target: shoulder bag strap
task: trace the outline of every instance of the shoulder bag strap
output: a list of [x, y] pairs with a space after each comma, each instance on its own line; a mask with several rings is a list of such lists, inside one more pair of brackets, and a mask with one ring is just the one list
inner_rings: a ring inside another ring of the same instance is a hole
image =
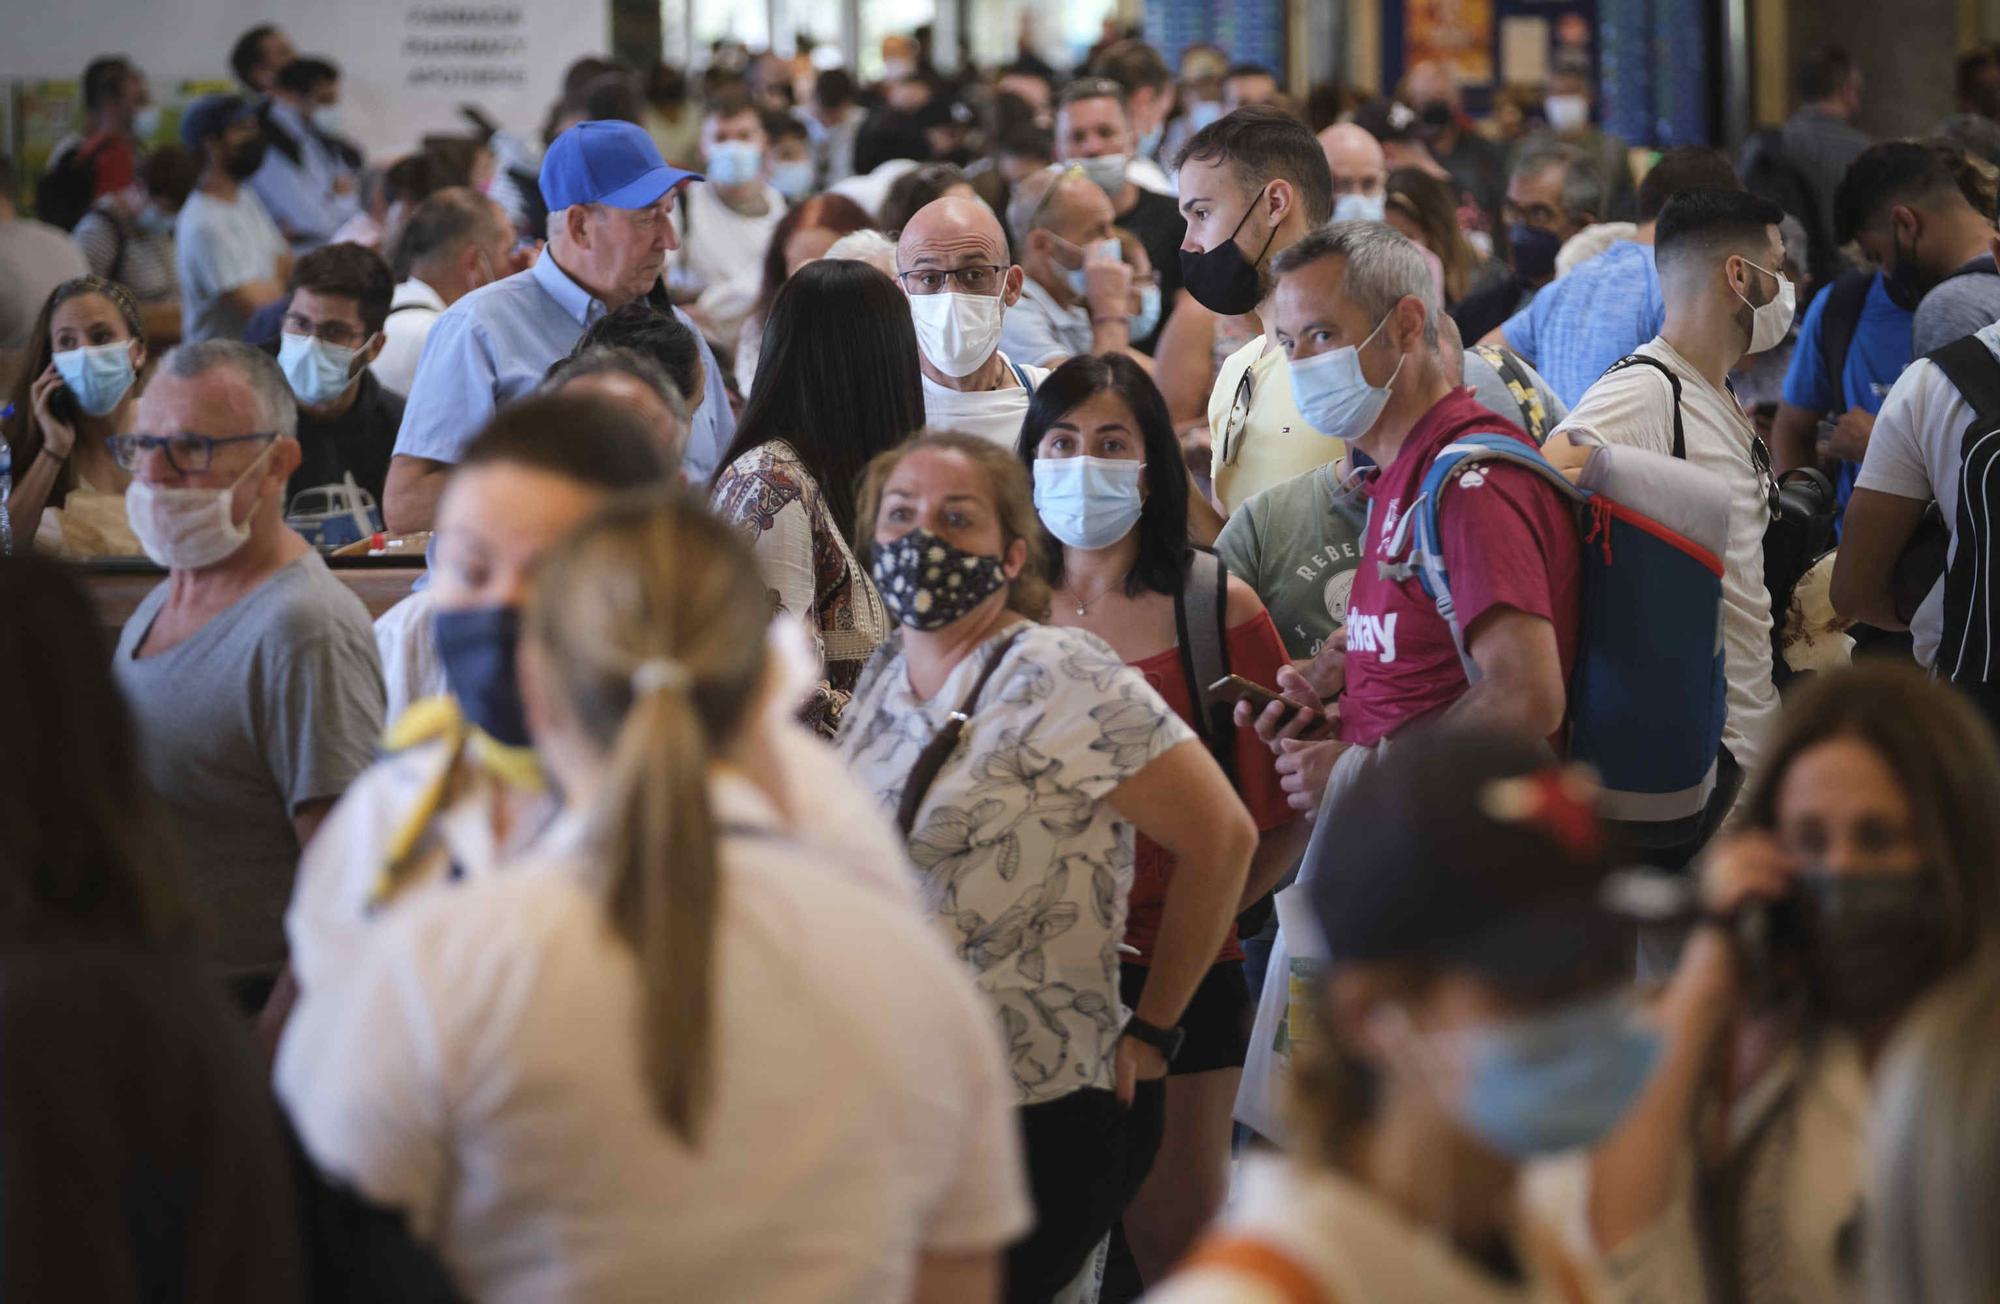
[[1180, 589], [1174, 595], [1179, 658], [1188, 689], [1198, 734], [1233, 783], [1234, 733], [1231, 704], [1216, 699], [1209, 687], [1231, 674], [1227, 648], [1226, 617], [1228, 571], [1220, 556], [1204, 549], [1193, 547]]
[[961, 705], [949, 715], [944, 725], [919, 754], [907, 777], [897, 813], [898, 828], [906, 841], [912, 831], [917, 813], [941, 771], [955, 749], [987, 685], [1010, 649], [1026, 630], [1025, 624], [1006, 636], [996, 647]]
[[1636, 353], [1627, 356], [1607, 369], [1604, 374], [1608, 375], [1640, 364], [1655, 370], [1665, 377], [1670, 386], [1673, 400], [1674, 428], [1672, 455], [1676, 460], [1686, 460], [1686, 449], [1682, 413], [1682, 392], [1679, 377], [1663, 362], [1646, 355]]

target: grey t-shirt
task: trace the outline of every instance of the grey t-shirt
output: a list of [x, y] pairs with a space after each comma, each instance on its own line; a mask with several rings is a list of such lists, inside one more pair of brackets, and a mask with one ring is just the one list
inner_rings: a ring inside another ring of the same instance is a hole
[[1919, 303], [1912, 324], [1912, 358], [1922, 357], [1947, 344], [1978, 331], [2000, 319], [2000, 275], [1995, 275], [1991, 255], [1982, 255], [1968, 263], [1960, 272], [1931, 289]]
[[291, 818], [301, 804], [338, 795], [372, 761], [383, 725], [384, 691], [371, 625], [362, 602], [334, 578], [316, 553], [287, 565], [175, 648], [139, 659], [133, 654], [167, 599], [165, 582], [144, 598], [120, 636], [113, 672], [136, 720], [142, 773], [169, 810], [199, 903], [215, 924], [215, 959], [232, 975], [275, 971], [285, 959], [282, 919], [301, 851]]
[[1256, 494], [1231, 514], [1215, 545], [1231, 573], [1247, 582], [1264, 602], [1289, 653], [1295, 660], [1316, 655], [1332, 632], [1345, 623], [1349, 595], [1361, 557], [1366, 508], [1364, 499], [1336, 504], [1336, 464], [1327, 464]]

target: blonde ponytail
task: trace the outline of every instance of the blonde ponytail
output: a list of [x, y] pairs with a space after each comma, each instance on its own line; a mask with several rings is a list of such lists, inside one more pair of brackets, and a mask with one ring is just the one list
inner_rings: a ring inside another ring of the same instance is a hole
[[564, 706], [607, 754], [606, 775], [596, 808], [595, 847], [605, 869], [607, 922], [635, 958], [640, 988], [641, 1061], [647, 1090], [660, 1121], [682, 1141], [695, 1146], [713, 1093], [716, 947], [722, 892], [717, 832], [707, 788], [710, 765], [731, 745], [763, 678], [769, 599], [742, 539], [682, 493], [624, 500], [607, 509], [543, 561], [527, 628], [563, 690]]

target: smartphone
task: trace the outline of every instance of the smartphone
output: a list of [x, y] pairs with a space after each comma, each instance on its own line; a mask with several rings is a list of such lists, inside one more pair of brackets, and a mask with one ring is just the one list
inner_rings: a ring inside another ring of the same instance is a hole
[[[1254, 710], [1260, 712], [1271, 704], [1285, 700], [1274, 690], [1267, 688], [1239, 675], [1229, 675], [1208, 686], [1210, 693], [1229, 701], [1249, 701]], [[1287, 701], [1287, 706], [1297, 707]]]

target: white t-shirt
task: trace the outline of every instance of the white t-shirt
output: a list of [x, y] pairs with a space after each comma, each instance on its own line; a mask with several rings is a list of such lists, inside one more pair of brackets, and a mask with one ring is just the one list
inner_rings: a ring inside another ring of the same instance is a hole
[[258, 197], [246, 185], [231, 202], [198, 190], [191, 192], [175, 220], [176, 268], [181, 291], [184, 343], [213, 338], [241, 339], [248, 322], [221, 297], [248, 282], [277, 279], [279, 259], [289, 248]]
[[[1752, 772], [1780, 704], [1772, 671], [1770, 599], [1763, 578], [1763, 538], [1770, 522], [1767, 492], [1751, 456], [1755, 429], [1729, 393], [1717, 388], [1658, 336], [1636, 350], [1667, 365], [1680, 380], [1682, 421], [1688, 462], [1719, 473], [1731, 488], [1729, 528], [1722, 589], [1727, 711], [1722, 742], [1746, 772]], [[1651, 366], [1637, 365], [1604, 376], [1590, 387], [1554, 433], [1582, 432], [1607, 442], [1672, 455], [1674, 407], [1667, 379]]]
[[435, 604], [433, 591], [428, 587], [410, 594], [377, 617], [373, 626], [386, 689], [385, 720], [393, 724], [412, 703], [447, 692], [447, 683], [437, 647], [432, 616]]
[[378, 381], [386, 388], [400, 395], [408, 396], [422, 350], [431, 328], [446, 306], [441, 297], [427, 284], [413, 277], [396, 287], [389, 314], [385, 320], [383, 349], [370, 367]]
[[754, 305], [760, 290], [764, 255], [772, 235], [788, 210], [784, 199], [773, 187], [765, 186], [765, 211], [757, 215], [743, 215], [730, 208], [708, 184], [695, 184], [684, 189], [683, 207], [674, 214], [682, 245], [672, 257], [672, 283], [700, 289], [693, 312], [714, 347], [733, 348], [745, 317]]
[[305, 989], [279, 1052], [276, 1085], [313, 1160], [373, 1201], [406, 1212], [470, 1297], [495, 1301], [652, 1301], [667, 1297], [717, 1304], [869, 1304], [908, 1297], [918, 1255], [1000, 1250], [1028, 1228], [1031, 1214], [1009, 1080], [990, 1018], [959, 963], [912, 912], [817, 868], [813, 855], [778, 833], [776, 815], [747, 780], [723, 774], [710, 787], [724, 835], [713, 975], [712, 1097], [696, 1146], [686, 1146], [657, 1120], [641, 1076], [640, 979], [633, 954], [610, 933], [587, 849], [538, 861], [420, 902], [384, 924], [349, 983], [327, 995]]
[[[1958, 483], [1964, 435], [1975, 414], [1943, 372], [1926, 358], [1917, 358], [1901, 374], [1879, 410], [1856, 487], [1917, 500], [1935, 499], [1952, 536], [1947, 557], [1955, 559], [1957, 550]], [[1943, 633], [1943, 582], [1939, 579], [1910, 622], [1916, 660], [1927, 668], [1936, 662]], [[1975, 332], [1988, 348], [2000, 356], [2000, 322]]]
[[1019, 383], [988, 391], [958, 391], [939, 384], [926, 375], [922, 377], [927, 426], [935, 431], [956, 430], [986, 438], [1011, 451], [1016, 448], [1033, 390], [1050, 374], [1047, 369], [1012, 362], [1003, 350], [999, 356], [1014, 373], [1014, 381], [1025, 379], [1025, 386]]

